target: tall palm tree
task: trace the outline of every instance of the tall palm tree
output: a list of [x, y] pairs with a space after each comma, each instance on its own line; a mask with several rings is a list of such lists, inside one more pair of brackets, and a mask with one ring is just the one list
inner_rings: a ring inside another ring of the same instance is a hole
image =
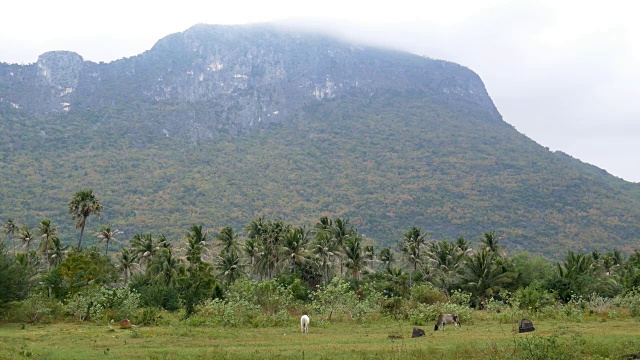
[[244, 270], [244, 265], [241, 258], [236, 250], [232, 249], [228, 251], [223, 251], [218, 257], [218, 261], [215, 268], [219, 271], [219, 276], [224, 284], [228, 285], [233, 284], [235, 280], [245, 275]]
[[358, 235], [359, 236], [352, 236], [346, 239], [344, 243], [345, 258], [346, 260], [345, 264], [347, 268], [351, 270], [351, 276], [356, 279], [360, 278], [362, 271], [365, 267], [365, 259], [363, 255], [362, 244], [362, 237]]
[[68, 206], [69, 212], [72, 216], [72, 218], [77, 220], [76, 225], [76, 229], [80, 228], [81, 230], [77, 248], [78, 251], [80, 251], [87, 218], [91, 215], [100, 216], [100, 213], [103, 207], [99, 202], [100, 200], [93, 193], [91, 189], [86, 190], [81, 190], [76, 192], [73, 196]]
[[289, 264], [289, 268], [292, 273], [302, 268], [303, 263], [307, 262], [307, 254], [306, 247], [309, 241], [308, 232], [303, 226], [299, 228], [294, 228], [285, 235], [283, 246], [283, 254], [285, 261]]
[[151, 234], [137, 234], [133, 236], [131, 243], [133, 251], [140, 263], [146, 266], [150, 263], [158, 251], [158, 247]]
[[482, 242], [482, 246], [485, 250], [490, 251], [500, 256], [503, 256], [502, 251], [502, 247], [499, 243], [500, 237], [496, 236], [495, 231], [491, 231], [491, 232], [483, 234]]
[[464, 262], [466, 254], [463, 250], [467, 246], [461, 245], [459, 239], [454, 243], [445, 241], [430, 243], [426, 254], [430, 267], [431, 282], [435, 285], [445, 290], [448, 295], [458, 281], [460, 268]]
[[333, 261], [340, 253], [330, 233], [324, 231], [316, 233], [316, 238], [312, 244], [311, 251], [318, 261], [319, 265], [322, 270], [323, 279], [326, 286], [332, 279], [332, 271]]
[[123, 248], [116, 258], [118, 262], [117, 266], [120, 271], [123, 275], [124, 285], [127, 285], [131, 276], [134, 272], [138, 271], [140, 267], [137, 261], [137, 257], [135, 253], [126, 248]]
[[[406, 259], [412, 266], [412, 275], [416, 273], [419, 265], [423, 264], [423, 249], [426, 242], [426, 235], [428, 234], [422, 232], [422, 229], [414, 226], [403, 233], [402, 243], [402, 247], [401, 249]], [[412, 281], [412, 276], [410, 279], [410, 284]]]
[[259, 240], [252, 238], [247, 238], [243, 247], [244, 252], [249, 260], [249, 264], [251, 276], [255, 275], [255, 268], [256, 260], [259, 254]]
[[[19, 227], [17, 226], [12, 218], [8, 218], [5, 225], [4, 224], [5, 233], [7, 234], [9, 243], [10, 242], [12, 242], [14, 234], [18, 229], [19, 231]], [[15, 244], [11, 244], [12, 247], [13, 245], [14, 251], [14, 255], [16, 247]]]
[[64, 259], [68, 249], [68, 246], [63, 245], [61, 240], [55, 236], [51, 238], [51, 247], [50, 252], [51, 264], [55, 267], [60, 265]]
[[178, 280], [180, 273], [182, 273], [182, 260], [175, 256], [171, 248], [165, 248], [160, 251], [149, 266], [148, 265], [147, 273], [150, 278], [160, 281], [166, 286], [171, 287], [175, 286]]
[[22, 226], [24, 227], [20, 228], [18, 237], [26, 248], [26, 257], [27, 263], [30, 263], [30, 246], [35, 236], [31, 231], [28, 226]]
[[109, 244], [112, 241], [116, 241], [115, 235], [116, 236], [121, 231], [114, 229], [113, 230], [110, 223], [108, 226], [102, 226], [98, 233], [94, 234], [99, 238], [99, 242], [105, 242], [105, 256], [109, 255], [108, 254], [108, 250]]
[[231, 251], [236, 251], [239, 249], [238, 238], [238, 234], [234, 232], [233, 227], [225, 227], [216, 235], [216, 239], [219, 241], [221, 248], [221, 253], [225, 253]]
[[483, 250], [469, 257], [463, 266], [462, 279], [475, 298], [476, 307], [483, 305], [489, 297], [496, 294], [515, 279], [516, 274], [507, 270], [500, 262], [502, 260], [495, 252], [484, 249]]
[[49, 251], [54, 245], [51, 240], [57, 235], [57, 229], [51, 226], [51, 222], [49, 218], [44, 220], [42, 220], [38, 227], [38, 233], [42, 238], [39, 248], [45, 253], [47, 268], [47, 270], [50, 270], [50, 260]]
[[202, 254], [204, 251], [206, 244], [207, 233], [202, 231], [202, 226], [192, 225], [189, 231], [186, 236], [187, 242], [187, 250], [186, 257], [191, 267], [192, 266], [202, 261]]
[[392, 263], [395, 261], [394, 254], [389, 246], [386, 247], [380, 250], [380, 252], [379, 256], [380, 260], [384, 265], [387, 270], [391, 267]]

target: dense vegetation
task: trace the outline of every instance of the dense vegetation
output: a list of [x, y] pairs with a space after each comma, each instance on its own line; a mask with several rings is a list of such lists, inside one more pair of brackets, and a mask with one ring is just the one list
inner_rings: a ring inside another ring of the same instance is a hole
[[489, 228], [505, 236], [502, 243], [513, 251], [526, 250], [560, 260], [568, 249], [585, 252], [594, 249], [604, 251], [616, 247], [627, 253], [633, 251], [640, 236], [640, 193], [637, 184], [630, 184], [564, 155], [549, 152], [503, 123], [490, 122], [459, 103], [453, 107], [418, 96], [399, 98], [389, 93], [364, 100], [360, 97], [326, 102], [307, 109], [307, 117], [265, 126], [261, 131], [235, 136], [221, 134], [212, 140], [165, 137], [152, 132], [161, 125], [155, 121], [172, 108], [165, 104], [134, 104], [130, 108], [96, 112], [88, 111], [34, 118], [7, 108], [0, 116], [0, 174], [4, 181], [0, 193], [0, 217], [17, 219], [34, 228], [43, 217], [51, 219], [68, 235], [74, 227], [63, 205], [77, 188], [96, 188], [108, 205], [95, 226], [114, 225], [129, 239], [136, 233], [163, 233], [178, 239], [191, 224], [198, 223], [215, 230], [227, 225], [239, 229], [254, 218], [279, 219], [295, 224], [307, 224], [323, 216], [344, 217], [378, 245], [394, 245], [403, 229], [418, 224], [428, 230], [432, 239], [444, 240], [463, 236], [472, 239]]
[[[322, 217], [313, 224], [295, 226], [280, 220], [254, 219], [239, 231], [227, 226], [211, 234], [200, 225], [191, 225], [177, 240], [158, 233], [139, 233], [126, 240], [114, 226], [103, 226], [94, 235], [105, 248], [66, 245], [56, 226], [47, 218], [32, 229], [12, 219], [5, 221], [0, 269], [3, 289], [0, 306], [10, 309], [3, 315], [13, 321], [41, 322], [67, 316], [83, 321], [103, 321], [131, 317], [142, 323], [152, 323], [159, 310], [178, 311], [191, 323], [251, 324], [261, 326], [288, 321], [290, 314], [297, 312], [313, 312], [315, 317], [329, 321], [335, 315], [359, 319], [378, 314], [422, 324], [428, 323], [441, 311], [455, 311], [469, 322], [472, 308], [482, 310], [501, 308], [535, 317], [566, 316], [577, 318], [590, 306], [623, 308], [626, 314], [640, 317], [640, 251], [627, 256], [616, 250], [611, 252], [569, 253], [554, 266], [542, 257], [521, 253], [511, 256], [501, 242], [501, 237], [493, 231], [483, 233], [480, 242], [473, 248], [464, 237], [449, 241], [431, 241], [426, 231], [414, 226], [404, 231], [396, 245], [379, 248], [370, 242], [345, 218]], [[67, 206], [69, 213], [79, 216], [77, 226], [82, 237], [85, 227], [103, 208], [101, 201], [90, 189], [75, 192]], [[124, 244], [119, 251], [108, 251], [117, 242]]]

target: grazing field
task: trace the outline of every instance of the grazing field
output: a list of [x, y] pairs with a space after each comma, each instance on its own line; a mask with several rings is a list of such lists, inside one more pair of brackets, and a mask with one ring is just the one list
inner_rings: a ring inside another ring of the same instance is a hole
[[566, 359], [627, 359], [630, 355], [640, 353], [640, 323], [633, 320], [615, 320], [566, 323], [554, 321], [535, 323], [536, 331], [528, 334], [517, 334], [515, 324], [502, 324], [487, 322], [464, 325], [459, 329], [451, 327], [444, 331], [433, 332], [433, 326], [422, 326], [428, 335], [420, 338], [411, 338], [412, 325], [405, 323], [383, 321], [361, 324], [351, 323], [319, 324], [312, 319], [309, 334], [301, 334], [298, 321], [292, 321], [291, 326], [266, 328], [234, 328], [189, 326], [181, 324], [134, 328], [130, 330], [121, 330], [115, 326], [68, 323], [35, 326], [16, 324], [0, 324], [0, 359], [32, 358], [37, 359], [180, 359], [441, 359]]

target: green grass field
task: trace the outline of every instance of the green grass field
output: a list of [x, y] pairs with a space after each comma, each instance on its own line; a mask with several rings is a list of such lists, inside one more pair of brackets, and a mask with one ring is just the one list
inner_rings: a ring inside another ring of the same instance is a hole
[[[382, 320], [363, 324], [352, 323], [318, 324], [312, 321], [309, 334], [302, 334], [296, 322], [287, 327], [255, 328], [194, 327], [181, 324], [146, 327], [124, 330], [106, 325], [67, 323], [34, 326], [17, 324], [0, 324], [0, 359], [100, 359], [328, 359], [533, 359], [568, 358], [619, 359], [626, 355], [640, 353], [640, 322], [629, 320], [588, 321], [577, 323], [565, 323], [554, 321], [535, 323], [536, 331], [528, 334], [517, 334], [514, 325], [488, 322], [465, 325], [460, 329], [449, 328], [445, 331], [434, 332], [432, 326], [424, 326], [427, 336], [411, 339], [412, 325]], [[390, 339], [390, 335], [403, 338]]]

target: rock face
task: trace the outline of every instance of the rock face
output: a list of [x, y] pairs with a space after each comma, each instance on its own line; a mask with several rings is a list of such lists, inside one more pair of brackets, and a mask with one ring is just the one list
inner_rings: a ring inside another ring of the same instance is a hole
[[290, 31], [267, 25], [239, 26], [197, 25], [183, 32], [170, 35], [157, 42], [153, 48], [137, 56], [100, 64], [84, 61], [80, 55], [71, 52], [59, 51], [42, 54], [36, 64], [23, 66], [0, 64], [0, 82], [8, 85], [0, 88], [0, 101], [31, 113], [66, 112], [81, 109], [97, 110], [139, 104], [138, 106], [170, 105], [171, 111], [163, 113], [155, 131], [162, 136], [197, 133], [199, 137], [210, 137], [217, 132], [237, 133], [257, 128], [262, 124], [300, 117], [305, 106], [350, 96], [371, 96], [381, 91], [390, 92], [424, 93], [442, 100], [475, 104], [492, 120], [502, 121], [479, 77], [468, 69], [456, 64], [394, 51], [352, 45], [318, 35]]

